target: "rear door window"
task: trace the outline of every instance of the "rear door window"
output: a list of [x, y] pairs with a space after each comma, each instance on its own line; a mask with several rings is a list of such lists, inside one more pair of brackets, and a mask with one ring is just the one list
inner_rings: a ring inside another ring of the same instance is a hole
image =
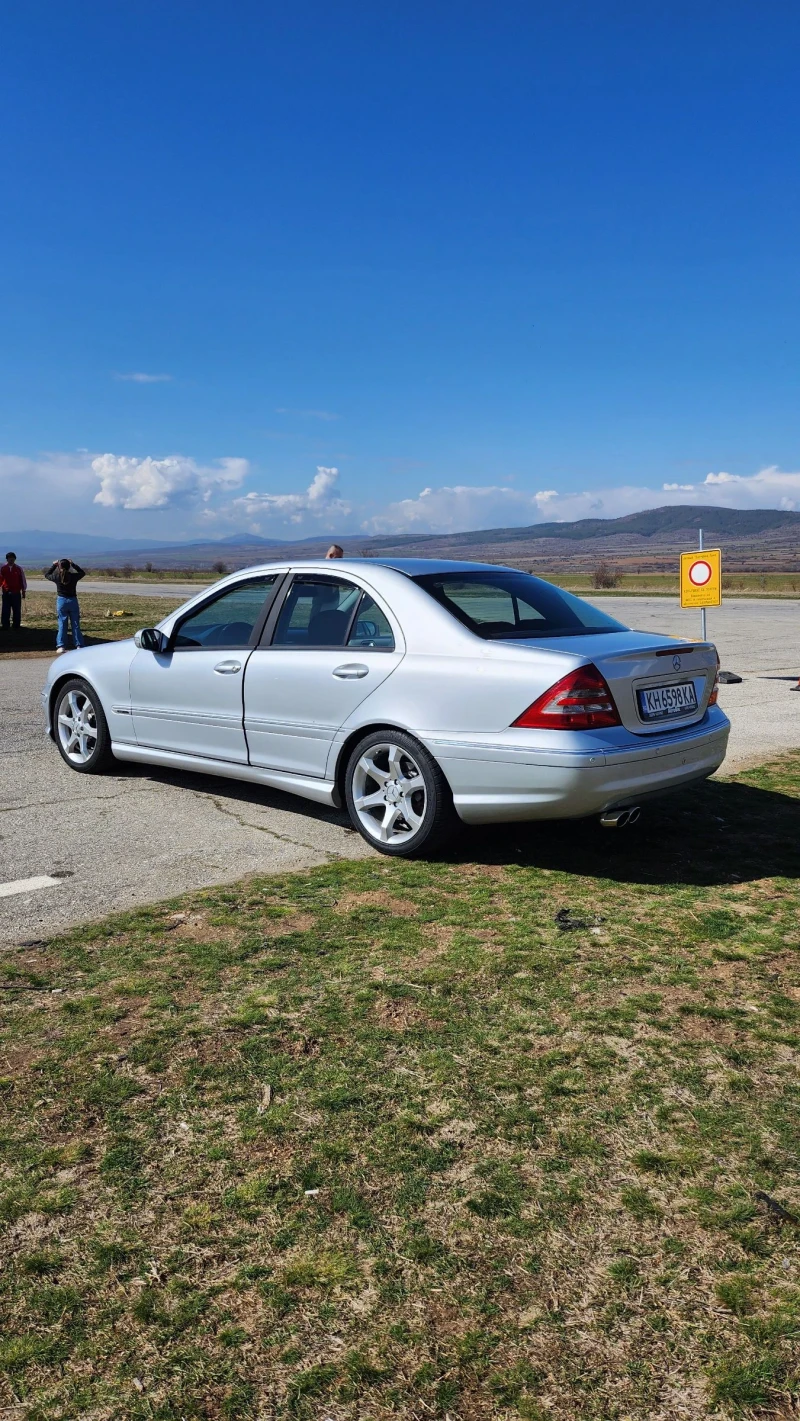
[[307, 578], [302, 576], [294, 579], [280, 613], [272, 641], [274, 647], [312, 649], [345, 646], [361, 596], [361, 589], [349, 582], [331, 578]]

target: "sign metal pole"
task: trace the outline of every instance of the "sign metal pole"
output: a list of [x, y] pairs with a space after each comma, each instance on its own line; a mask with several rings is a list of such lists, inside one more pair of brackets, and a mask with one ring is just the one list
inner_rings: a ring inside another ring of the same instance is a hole
[[[701, 637], [703, 641], [707, 641], [707, 630], [706, 609], [704, 605], [701, 609]], [[699, 551], [703, 551], [703, 533], [702, 528], [698, 528], [698, 534], [699, 544], [698, 542]]]

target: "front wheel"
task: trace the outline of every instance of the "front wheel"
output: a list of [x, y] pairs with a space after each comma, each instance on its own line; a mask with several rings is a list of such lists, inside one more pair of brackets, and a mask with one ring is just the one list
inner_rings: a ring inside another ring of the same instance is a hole
[[449, 786], [439, 766], [420, 743], [403, 731], [377, 731], [369, 734], [355, 747], [348, 761], [345, 778], [345, 793], [348, 810], [353, 824], [367, 841], [385, 855], [410, 857], [430, 853], [441, 846], [452, 833], [457, 823]]
[[76, 678], [65, 683], [58, 692], [53, 721], [56, 743], [63, 759], [75, 771], [87, 773], [96, 773], [106, 769], [113, 759], [107, 722], [97, 693], [85, 681]]

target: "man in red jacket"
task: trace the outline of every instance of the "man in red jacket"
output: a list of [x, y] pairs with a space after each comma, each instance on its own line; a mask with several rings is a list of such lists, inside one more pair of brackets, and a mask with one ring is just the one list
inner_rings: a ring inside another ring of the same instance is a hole
[[27, 582], [24, 570], [17, 564], [15, 552], [7, 552], [5, 564], [0, 569], [0, 589], [2, 593], [2, 609], [0, 615], [0, 624], [3, 630], [8, 630], [12, 623], [15, 630], [20, 629], [21, 619], [21, 605], [26, 596]]

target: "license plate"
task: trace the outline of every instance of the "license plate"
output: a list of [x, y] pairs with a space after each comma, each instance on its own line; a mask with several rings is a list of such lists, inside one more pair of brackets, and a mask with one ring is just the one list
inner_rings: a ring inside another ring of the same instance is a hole
[[682, 683], [653, 687], [638, 691], [639, 706], [642, 720], [657, 720], [681, 716], [697, 710], [697, 698], [694, 684], [690, 681]]

